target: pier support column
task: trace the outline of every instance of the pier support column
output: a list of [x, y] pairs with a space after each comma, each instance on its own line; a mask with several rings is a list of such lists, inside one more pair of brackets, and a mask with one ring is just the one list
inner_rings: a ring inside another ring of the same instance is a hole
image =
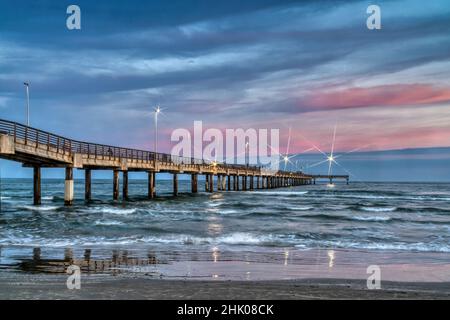
[[210, 193], [214, 192], [214, 175], [212, 174], [210, 174], [209, 183], [209, 191]]
[[254, 175], [250, 176], [250, 189], [253, 190], [254, 188], [254, 176], [252, 176]]
[[231, 191], [231, 177], [228, 173], [227, 178], [227, 190], [230, 191]]
[[177, 173], [173, 173], [173, 195], [176, 196], [178, 195], [178, 175]]
[[148, 175], [148, 197], [149, 199], [153, 199], [155, 196], [155, 172], [150, 172], [149, 170]]
[[222, 189], [222, 183], [221, 181], [222, 177], [221, 175], [217, 175], [217, 191], [221, 191]]
[[64, 205], [69, 206], [73, 204], [74, 192], [73, 170], [73, 168], [72, 167], [66, 167], [65, 170], [65, 186]]
[[233, 191], [237, 191], [237, 182], [238, 184], [237, 180], [238, 176], [237, 175], [233, 175]]
[[226, 186], [226, 177], [224, 174], [222, 177], [222, 190], [225, 191], [227, 187]]
[[85, 172], [85, 201], [91, 201], [91, 169], [86, 169]]
[[154, 177], [155, 173], [149, 171], [148, 174], [148, 197], [149, 199], [153, 199], [154, 197]]
[[197, 193], [198, 191], [198, 175], [196, 174], [192, 174], [191, 177], [191, 192], [193, 193]]
[[119, 172], [118, 170], [114, 170], [113, 173], [113, 200], [118, 200], [119, 196]]
[[41, 203], [41, 170], [39, 166], [35, 166], [34, 168], [33, 166], [33, 197], [34, 195], [33, 201], [34, 205], [40, 205]]
[[205, 177], [205, 192], [209, 192], [209, 174], [206, 174]]
[[260, 189], [260, 176], [257, 176], [257, 189]]
[[123, 186], [122, 194], [123, 200], [127, 200], [128, 198], [128, 171], [123, 171], [122, 174], [123, 181], [122, 188]]

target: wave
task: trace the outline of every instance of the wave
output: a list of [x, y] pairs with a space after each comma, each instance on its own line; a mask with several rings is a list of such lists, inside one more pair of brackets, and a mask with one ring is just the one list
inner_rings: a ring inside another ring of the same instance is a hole
[[217, 207], [222, 205], [223, 203], [223, 201], [214, 201], [216, 202], [212, 202], [208, 203], [208, 206], [211, 207]]
[[55, 211], [60, 208], [57, 206], [50, 206], [41, 205], [37, 206], [22, 206], [21, 208], [31, 211]]
[[280, 195], [284, 196], [299, 195], [304, 195], [309, 193], [309, 191], [253, 191], [248, 193], [255, 193], [267, 195]]
[[295, 247], [302, 248], [314, 246], [315, 247], [337, 248], [348, 249], [380, 250], [391, 251], [404, 251], [431, 252], [450, 253], [450, 246], [441, 244], [423, 243], [422, 242], [416, 243], [368, 243], [352, 241], [338, 241], [326, 240], [322, 241], [318, 241], [302, 243], [295, 245]]
[[137, 208], [131, 208], [127, 209], [123, 208], [105, 207], [94, 207], [96, 208], [91, 208], [87, 210], [87, 212], [92, 213], [101, 213], [108, 214], [125, 215], [129, 215], [135, 213], [137, 210]]
[[299, 217], [304, 218], [322, 219], [326, 220], [347, 221], [358, 221], [379, 222], [398, 221], [402, 221], [402, 219], [395, 218], [383, 216], [351, 216], [337, 215], [322, 213], [318, 214], [304, 214]]
[[299, 211], [306, 211], [311, 210], [314, 208], [310, 206], [294, 206], [289, 208], [290, 210]]
[[378, 195], [368, 194], [366, 195], [347, 193], [342, 194], [338, 193], [329, 194], [325, 193], [320, 195], [323, 197], [336, 198], [360, 199], [381, 200], [402, 200], [406, 201], [410, 200], [415, 201], [415, 200], [426, 201], [449, 201], [450, 199], [449, 197], [445, 197], [415, 196], [411, 196], [403, 195], [399, 196], [385, 195]]
[[218, 243], [229, 244], [258, 244], [264, 241], [264, 239], [258, 236], [253, 235], [248, 233], [235, 233], [217, 238]]
[[351, 219], [362, 221], [389, 221], [393, 219], [391, 217], [381, 216], [353, 216]]
[[124, 223], [119, 221], [112, 220], [108, 220], [102, 221], [103, 220], [98, 220], [93, 224], [98, 225], [111, 226], [120, 225], [124, 225]]
[[368, 242], [364, 239], [360, 241], [353, 240], [323, 239], [317, 238], [316, 235], [272, 235], [274, 234], [261, 235], [243, 232], [237, 232], [217, 237], [198, 237], [186, 234], [157, 236], [133, 236], [112, 238], [97, 236], [51, 239], [39, 237], [25, 236], [21, 237], [10, 236], [6, 238], [0, 239], [0, 245], [25, 246], [63, 247], [78, 246], [84, 247], [130, 245], [148, 244], [179, 245], [225, 245], [272, 246], [293, 246], [297, 248], [333, 248], [356, 249], [379, 250], [410, 251], [437, 252], [450, 252], [450, 246], [446, 243], [428, 243], [418, 242], [414, 243], [396, 242], [391, 243], [378, 241], [376, 242]]
[[[278, 239], [270, 236], [261, 236], [248, 233], [242, 233], [239, 232], [221, 236], [215, 238], [211, 237], [199, 237], [185, 234], [157, 236], [136, 236], [109, 238], [98, 236], [93, 236], [69, 238], [47, 238], [27, 236], [26, 237], [16, 236], [10, 236], [6, 238], [0, 239], [0, 244], [6, 245], [27, 246], [65, 247], [72, 246], [96, 246], [121, 245], [144, 244], [158, 244], [190, 245], [213, 244], [244, 245], [255, 245], [263, 243], [272, 243]], [[105, 225], [116, 225], [115, 221], [104, 221], [98, 220], [94, 224]]]
[[397, 210], [397, 207], [360, 207], [360, 209], [364, 211], [375, 212], [392, 212]]
[[220, 210], [219, 213], [222, 214], [226, 215], [229, 214], [235, 214], [239, 212], [236, 210], [230, 209], [226, 209], [224, 210]]

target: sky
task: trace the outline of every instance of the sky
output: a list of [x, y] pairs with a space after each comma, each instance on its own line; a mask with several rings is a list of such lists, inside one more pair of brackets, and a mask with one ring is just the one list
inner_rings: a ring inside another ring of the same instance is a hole
[[[331, 149], [333, 130], [337, 126], [335, 153], [343, 153], [342, 164], [352, 150], [368, 152], [376, 158], [375, 162], [345, 161], [346, 170], [353, 171], [365, 165], [368, 169], [361, 173], [362, 179], [372, 180], [387, 176], [377, 169], [388, 168], [379, 158], [386, 150], [413, 149], [424, 156], [417, 160], [417, 180], [427, 180], [431, 176], [450, 178], [444, 165], [430, 165], [437, 156], [444, 164], [450, 161], [439, 150], [450, 145], [450, 3], [446, 0], [414, 1], [288, 1], [284, 0], [208, 1], [173, 0], [169, 1], [63, 1], [1, 1], [0, 6], [0, 118], [21, 122], [25, 122], [25, 100], [24, 81], [30, 82], [31, 126], [80, 140], [146, 149], [153, 148], [153, 107], [159, 103], [164, 111], [159, 120], [159, 151], [171, 152], [170, 134], [177, 128], [192, 129], [194, 120], [202, 120], [205, 128], [280, 128], [282, 152], [286, 152], [288, 136], [291, 127], [290, 153], [302, 153], [315, 145], [326, 153]], [[366, 26], [367, 8], [372, 3], [381, 7], [381, 30], [369, 30]], [[81, 30], [67, 30], [67, 7], [70, 3], [81, 7]], [[386, 158], [396, 168], [396, 179], [408, 180], [409, 173], [404, 164], [411, 159], [407, 151], [401, 160]], [[4, 176], [30, 176], [30, 170], [1, 160]], [[309, 159], [298, 157], [299, 161], [307, 163]], [[313, 170], [327, 170], [326, 165]]]

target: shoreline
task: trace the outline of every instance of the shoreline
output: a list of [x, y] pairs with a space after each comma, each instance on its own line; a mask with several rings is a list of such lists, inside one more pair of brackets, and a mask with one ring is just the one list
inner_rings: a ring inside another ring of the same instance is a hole
[[106, 276], [83, 276], [80, 290], [70, 290], [66, 288], [66, 275], [53, 275], [29, 274], [10, 272], [0, 272], [0, 299], [15, 300], [30, 299], [34, 300], [51, 299], [82, 299], [107, 300], [114, 299], [125, 300], [129, 299], [150, 300], [255, 300], [284, 300], [289, 299], [300, 300], [329, 299], [360, 299], [364, 300], [393, 299], [450, 299], [450, 282], [436, 283], [420, 282], [422, 283], [383, 282], [381, 289], [368, 290], [364, 280], [329, 279], [278, 280], [268, 281], [255, 281], [173, 280], [161, 280], [142, 277]]

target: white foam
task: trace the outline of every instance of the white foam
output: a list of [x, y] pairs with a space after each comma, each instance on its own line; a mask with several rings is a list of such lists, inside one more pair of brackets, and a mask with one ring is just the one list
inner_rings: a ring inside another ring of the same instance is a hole
[[129, 208], [131, 209], [118, 208], [110, 207], [98, 208], [99, 207], [95, 208], [95, 212], [105, 213], [108, 214], [127, 215], [135, 213], [138, 210], [135, 208]]
[[27, 210], [34, 211], [53, 211], [58, 209], [60, 207], [54, 206], [44, 206], [40, 205], [42, 206], [25, 206], [21, 207]]
[[95, 220], [95, 225], [103, 225], [107, 226], [118, 225], [123, 225], [124, 223], [118, 221], [112, 220], [107, 220], [101, 221], [103, 220], [97, 220], [96, 222]]
[[[390, 243], [392, 244], [384, 243], [364, 243], [348, 241], [329, 241], [315, 241], [314, 244], [316, 246], [321, 246], [337, 248], [365, 249], [372, 250], [383, 250], [406, 251], [433, 252], [441, 252], [446, 253], [450, 252], [450, 247], [445, 245], [432, 244], [419, 242], [420, 243]], [[305, 244], [304, 243], [296, 245], [298, 247], [303, 248]]]
[[353, 219], [363, 221], [388, 221], [392, 219], [390, 217], [376, 216], [355, 216], [351, 218]]
[[292, 207], [288, 208], [291, 210], [298, 211], [307, 211], [313, 209], [313, 207], [307, 206], [303, 207]]
[[257, 193], [267, 195], [280, 195], [284, 196], [293, 195], [304, 195], [308, 193], [308, 191], [256, 191], [251, 193]]
[[257, 237], [248, 233], [244, 233], [238, 232], [240, 233], [235, 233], [228, 235], [220, 237], [217, 239], [220, 243], [229, 244], [257, 244], [262, 242], [263, 240], [259, 237]]
[[374, 212], [391, 212], [396, 210], [398, 208], [394, 207], [361, 207], [361, 210], [365, 211]]
[[229, 210], [221, 210], [219, 211], [221, 215], [222, 214], [234, 214], [238, 212], [238, 211], [231, 209], [227, 209]]
[[217, 207], [221, 205], [222, 205], [223, 201], [218, 201], [216, 202], [212, 202], [208, 203], [208, 206], [213, 207]]

